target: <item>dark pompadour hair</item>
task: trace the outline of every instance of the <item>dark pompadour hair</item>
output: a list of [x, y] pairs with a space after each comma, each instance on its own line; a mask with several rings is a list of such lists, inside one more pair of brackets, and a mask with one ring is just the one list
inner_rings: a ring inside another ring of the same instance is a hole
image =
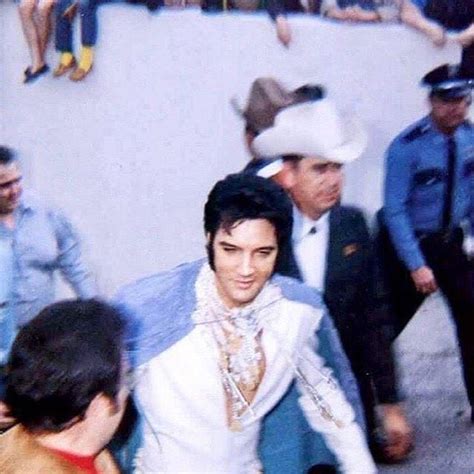
[[210, 266], [214, 269], [214, 258], [212, 246], [217, 231], [221, 228], [227, 231], [231, 230], [233, 226], [242, 221], [256, 219], [266, 219], [274, 226], [276, 234], [279, 250], [275, 268], [276, 272], [280, 271], [283, 261], [283, 256], [287, 256], [290, 243], [292, 224], [292, 204], [285, 191], [277, 184], [270, 180], [257, 176], [241, 174], [233, 174], [216, 183], [209, 195], [204, 210], [204, 230], [210, 237], [207, 248]]
[[0, 145], [0, 165], [7, 165], [11, 163], [16, 160], [16, 155], [13, 149], [3, 145]]
[[114, 401], [120, 388], [122, 366], [124, 325], [122, 317], [115, 308], [96, 300], [71, 300], [57, 303], [46, 307], [40, 314], [21, 329], [13, 345], [7, 368], [5, 403], [9, 408], [13, 417], [29, 431], [37, 433], [60, 432], [83, 418], [88, 407], [95, 396], [102, 393]]

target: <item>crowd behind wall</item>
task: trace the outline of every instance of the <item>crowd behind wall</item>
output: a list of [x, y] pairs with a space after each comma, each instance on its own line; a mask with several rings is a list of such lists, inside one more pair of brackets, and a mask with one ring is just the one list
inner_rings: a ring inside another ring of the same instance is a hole
[[[184, 8], [188, 6], [201, 7], [204, 11], [213, 12], [232, 10], [253, 11], [260, 9], [266, 10], [274, 22], [278, 40], [287, 47], [291, 45], [292, 39], [291, 23], [287, 14], [302, 13], [321, 16], [336, 21], [356, 23], [402, 22], [426, 35], [438, 47], [444, 46], [449, 39], [464, 47], [463, 63], [470, 72], [474, 66], [474, 24], [474, 3], [469, 0], [266, 0], [124, 0], [134, 4], [144, 4], [151, 12], [163, 8]], [[31, 63], [24, 71], [24, 83], [30, 83], [51, 71], [45, 58], [51, 31], [55, 31], [55, 47], [59, 54], [58, 64], [53, 71], [53, 76], [58, 77], [68, 74], [72, 81], [81, 81], [91, 72], [94, 64], [94, 50], [98, 35], [97, 7], [104, 2], [100, 0], [20, 0], [19, 9], [23, 31], [30, 51]], [[73, 45], [73, 25], [77, 15], [81, 24], [81, 50], [76, 54]]]
[[[369, 126], [371, 138], [368, 151], [360, 162], [348, 167], [344, 200], [361, 206], [370, 212], [379, 206], [383, 153], [393, 136], [422, 113], [426, 94], [418, 85], [421, 76], [436, 65], [457, 60], [460, 51], [451, 43], [438, 49], [421, 35], [401, 25], [351, 25], [298, 15], [290, 18], [294, 35], [290, 48], [283, 48], [276, 39], [272, 25], [265, 14], [232, 14], [202, 15], [195, 9], [177, 11], [163, 8], [157, 15], [125, 4], [104, 5], [98, 13], [101, 27], [99, 44], [96, 50], [97, 66], [81, 85], [46, 75], [30, 86], [21, 84], [21, 70], [29, 55], [24, 44], [16, 5], [8, 1], [3, 4], [7, 13], [4, 33], [5, 43], [13, 46], [2, 51], [4, 68], [0, 93], [4, 107], [1, 127], [4, 141], [19, 150], [31, 186], [47, 199], [67, 210], [84, 236], [87, 251], [95, 265], [101, 290], [109, 295], [127, 281], [203, 255], [202, 225], [194, 204], [204, 202], [204, 192], [219, 177], [242, 168], [248, 159], [242, 138], [243, 123], [230, 106], [230, 99], [235, 95], [243, 105], [253, 78], [273, 74], [290, 87], [316, 81], [325, 84], [334, 100], [344, 108], [353, 110]], [[372, 186], [353, 186], [370, 173]], [[128, 229], [123, 228], [123, 209], [127, 209]], [[50, 46], [47, 56], [51, 64], [56, 55]], [[368, 53], [363, 46], [371, 42], [374, 48]], [[118, 259], [115, 248], [124, 249]]]

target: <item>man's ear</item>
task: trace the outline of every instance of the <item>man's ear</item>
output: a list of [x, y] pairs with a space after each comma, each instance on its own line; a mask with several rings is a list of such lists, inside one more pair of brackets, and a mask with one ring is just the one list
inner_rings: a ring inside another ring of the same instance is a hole
[[210, 245], [211, 237], [210, 231], [209, 233], [208, 231], [205, 235], [206, 239], [206, 244], [209, 245]]
[[116, 404], [108, 397], [105, 394], [101, 393], [95, 396], [89, 405], [86, 411], [85, 417], [92, 419], [100, 419], [104, 417], [104, 412], [108, 415], [113, 414], [117, 409]]
[[282, 170], [273, 178], [286, 190], [289, 191], [295, 186], [297, 178], [296, 177], [296, 172], [294, 164], [290, 162], [284, 162]]

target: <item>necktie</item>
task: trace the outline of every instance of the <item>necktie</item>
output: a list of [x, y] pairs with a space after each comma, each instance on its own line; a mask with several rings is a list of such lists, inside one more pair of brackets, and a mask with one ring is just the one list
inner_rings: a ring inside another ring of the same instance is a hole
[[443, 229], [447, 230], [450, 227], [452, 214], [452, 208], [454, 185], [455, 178], [456, 160], [456, 143], [453, 136], [449, 136], [447, 143], [447, 179], [445, 191], [443, 213]]

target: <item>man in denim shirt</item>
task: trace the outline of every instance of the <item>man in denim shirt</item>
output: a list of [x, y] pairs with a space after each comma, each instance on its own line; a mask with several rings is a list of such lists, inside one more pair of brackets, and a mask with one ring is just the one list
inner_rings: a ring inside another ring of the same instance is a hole
[[80, 298], [93, 297], [96, 293], [95, 282], [82, 260], [80, 247], [77, 236], [67, 219], [58, 211], [46, 207], [34, 199], [22, 197], [21, 172], [13, 151], [7, 147], [0, 145], [0, 290], [0, 369], [5, 364], [11, 344], [18, 328], [30, 321], [43, 308], [54, 301], [54, 273], [58, 269]]
[[392, 243], [401, 266], [397, 267], [393, 259], [387, 269], [391, 276], [399, 331], [405, 326], [425, 297], [440, 288], [446, 298], [456, 325], [463, 364], [464, 378], [471, 409], [474, 404], [474, 274], [474, 261], [469, 259], [463, 248], [464, 234], [472, 233], [474, 221], [474, 127], [466, 118], [471, 99], [472, 80], [464, 76], [458, 66], [443, 65], [428, 73], [423, 79], [423, 84], [430, 87], [429, 101], [431, 106], [431, 113], [404, 131], [392, 142], [387, 155], [384, 205], [383, 216]]

